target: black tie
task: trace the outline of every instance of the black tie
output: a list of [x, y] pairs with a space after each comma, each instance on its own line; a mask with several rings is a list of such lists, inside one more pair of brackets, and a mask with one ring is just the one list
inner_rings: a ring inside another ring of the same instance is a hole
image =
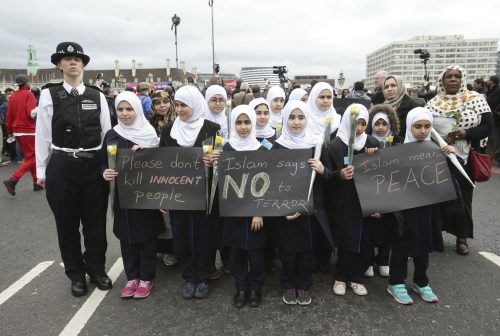
[[76, 88], [72, 88], [70, 94], [75, 97], [79, 96], [79, 93], [77, 89]]

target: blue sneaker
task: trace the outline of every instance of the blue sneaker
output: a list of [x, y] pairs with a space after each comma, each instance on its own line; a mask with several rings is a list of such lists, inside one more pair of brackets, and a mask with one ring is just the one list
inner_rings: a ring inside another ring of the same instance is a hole
[[409, 305], [413, 304], [413, 300], [412, 299], [408, 294], [407, 290], [404, 284], [399, 284], [397, 285], [388, 285], [387, 290], [388, 293], [393, 296], [393, 297], [397, 302], [405, 305]]
[[185, 285], [182, 290], [182, 297], [185, 299], [190, 299], [194, 297], [195, 293], [197, 287], [195, 283], [190, 282], [186, 282]]
[[206, 282], [201, 282], [197, 284], [196, 289], [194, 295], [195, 297], [200, 299], [205, 298], [208, 296], [209, 290], [209, 284]]
[[428, 285], [424, 287], [420, 287], [415, 283], [413, 281], [412, 288], [413, 290], [420, 295], [423, 300], [430, 303], [436, 303], [438, 302], [438, 298], [433, 292], [430, 286]]

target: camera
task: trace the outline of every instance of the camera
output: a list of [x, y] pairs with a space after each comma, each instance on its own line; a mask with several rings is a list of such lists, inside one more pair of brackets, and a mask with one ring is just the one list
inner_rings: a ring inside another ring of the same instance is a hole
[[278, 74], [279, 77], [285, 76], [283, 75], [288, 72], [286, 66], [273, 66], [273, 74]]
[[430, 52], [428, 50], [424, 49], [416, 49], [412, 52], [414, 52], [414, 54], [420, 54], [419, 57], [424, 60], [428, 60], [430, 57]]
[[218, 75], [220, 71], [220, 65], [218, 64], [214, 64], [214, 73]]
[[96, 76], [96, 86], [98, 80], [102, 80], [102, 83], [100, 85], [101, 88], [103, 89], [107, 87], [110, 87], [110, 84], [106, 82], [103, 78], [103, 73], [98, 73]]
[[273, 74], [277, 74], [279, 78], [280, 82], [280, 86], [286, 91], [286, 83], [288, 80], [288, 79], [285, 75], [288, 71], [286, 67], [287, 66], [273, 66]]
[[429, 60], [430, 56], [430, 52], [428, 50], [419, 48], [414, 50], [414, 54], [419, 54], [419, 58], [422, 59], [422, 63], [424, 64], [424, 68], [425, 72], [424, 75], [424, 79], [425, 81], [429, 81], [429, 77], [426, 64]]

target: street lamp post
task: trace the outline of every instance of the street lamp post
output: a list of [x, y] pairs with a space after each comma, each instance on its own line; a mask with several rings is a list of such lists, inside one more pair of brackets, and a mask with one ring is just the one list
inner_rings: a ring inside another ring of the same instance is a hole
[[172, 18], [172, 25], [171, 30], [174, 30], [175, 38], [176, 57], [176, 67], [179, 68], [178, 61], [178, 57], [177, 38], [177, 27], [180, 23], [181, 19], [175, 13], [174, 16]]
[[212, 34], [212, 67], [214, 75], [216, 74], [215, 63], [215, 56], [214, 37], [214, 19], [213, 8], [213, 4], [214, 0], [209, 0], [208, 3], [211, 8]]

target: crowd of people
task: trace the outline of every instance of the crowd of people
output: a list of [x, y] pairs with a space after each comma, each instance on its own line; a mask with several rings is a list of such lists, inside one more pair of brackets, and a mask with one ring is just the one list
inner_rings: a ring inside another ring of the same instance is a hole
[[[334, 264], [332, 291], [336, 295], [345, 295], [348, 288], [358, 295], [367, 295], [366, 278], [374, 277], [375, 271], [388, 279], [387, 292], [398, 302], [405, 305], [414, 303], [406, 287], [408, 258], [416, 265], [410, 286], [425, 302], [438, 302], [427, 275], [430, 252], [444, 250], [442, 231], [456, 235], [456, 253], [467, 256], [474, 227], [472, 213], [473, 188], [461, 173], [450, 165], [458, 197], [453, 206], [441, 203], [390, 213], [375, 213], [363, 217], [354, 182], [356, 171], [346, 159], [350, 152], [372, 155], [386, 147], [414, 142], [431, 141], [432, 128], [447, 142], [441, 149], [444, 154], [455, 153], [467, 176], [472, 179], [470, 151], [484, 148], [484, 139], [490, 137], [486, 149], [498, 160], [498, 133], [500, 110], [498, 78], [492, 75], [486, 92], [477, 79], [469, 89], [465, 69], [457, 65], [446, 67], [438, 78], [436, 90], [430, 90], [428, 84], [407, 91], [402, 78], [382, 70], [374, 76], [375, 90], [367, 93], [362, 82], [355, 82], [353, 90], [336, 91], [326, 82], [311, 83], [309, 91], [292, 85], [289, 94], [279, 86], [266, 87], [264, 91], [240, 81], [236, 90], [231, 91], [215, 78], [202, 92], [192, 84], [154, 92], [147, 83], [140, 83], [136, 93], [130, 88], [114, 97], [113, 89], [85, 86], [80, 78], [90, 58], [76, 42], [61, 42], [50, 59], [64, 75], [64, 82], [43, 88], [38, 102], [30, 91], [26, 76], [15, 77], [20, 89], [12, 94], [7, 108], [6, 133], [14, 136], [24, 156], [24, 163], [3, 185], [14, 196], [16, 184], [26, 171], [31, 170], [35, 191], [43, 188], [55, 219], [60, 250], [73, 296], [87, 295], [86, 273], [101, 291], [113, 286], [105, 271], [106, 238], [106, 213], [110, 184], [119, 174], [107, 161], [110, 144], [135, 151], [158, 147], [201, 147], [208, 137], [224, 137], [223, 151], [251, 151], [313, 149], [313, 157], [307, 163], [318, 176], [313, 185], [314, 212], [310, 215], [297, 212], [283, 217], [220, 217], [216, 198], [212, 213], [192, 210], [145, 209], [121, 209], [118, 191], [111, 195], [113, 232], [119, 240], [127, 281], [120, 293], [121, 297], [143, 299], [150, 295], [155, 277], [157, 252], [163, 253], [165, 265], [179, 264], [184, 284], [180, 294], [186, 299], [208, 297], [211, 280], [217, 279], [216, 254], [220, 254], [224, 272], [232, 274], [235, 281], [234, 307], [259, 306], [267, 273], [276, 271], [276, 260], [280, 261], [280, 281], [283, 291], [282, 302], [291, 305], [310, 305], [314, 271], [330, 272]], [[353, 98], [360, 102], [349, 106], [345, 113], [335, 110], [332, 101], [337, 98]], [[204, 153], [203, 164], [210, 169], [218, 161], [220, 150]], [[319, 159], [314, 158], [315, 145], [324, 140]], [[80, 245], [80, 225], [84, 236], [84, 252]], [[352, 120], [348, 110], [357, 110], [356, 121]]]

